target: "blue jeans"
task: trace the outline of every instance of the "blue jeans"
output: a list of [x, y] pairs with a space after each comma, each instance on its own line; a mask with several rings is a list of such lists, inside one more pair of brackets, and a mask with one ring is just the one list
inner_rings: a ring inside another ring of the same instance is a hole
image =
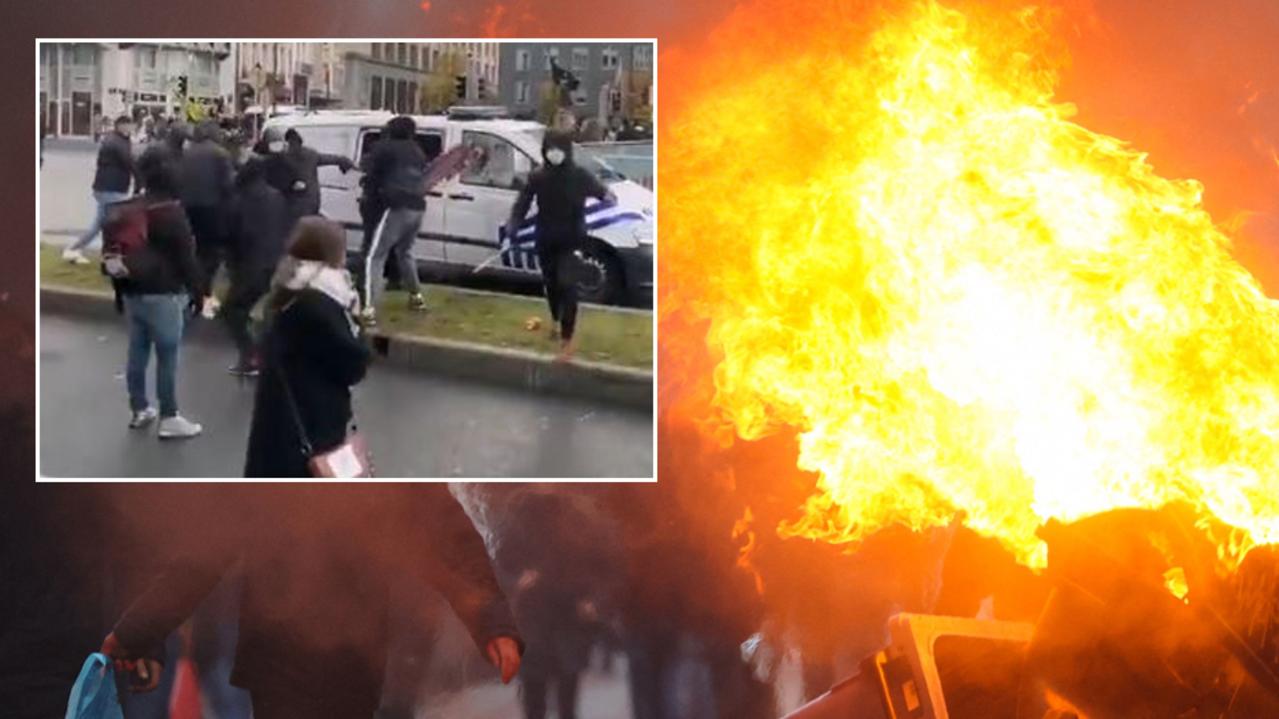
[[156, 374], [156, 390], [160, 405], [160, 417], [177, 416], [176, 382], [179, 347], [181, 342], [188, 298], [187, 294], [124, 295], [124, 303], [129, 329], [129, 340], [126, 376], [130, 407], [135, 412], [148, 408], [146, 373], [153, 345], [157, 359]]
[[90, 244], [100, 232], [105, 221], [108, 205], [124, 201], [131, 196], [126, 192], [102, 192], [94, 191], [93, 196], [97, 204], [96, 212], [89, 229], [70, 246], [68, 250], [80, 250]]

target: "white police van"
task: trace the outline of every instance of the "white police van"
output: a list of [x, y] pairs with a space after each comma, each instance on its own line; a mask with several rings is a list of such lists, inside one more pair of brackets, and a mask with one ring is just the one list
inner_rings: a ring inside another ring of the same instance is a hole
[[[541, 281], [532, 239], [534, 209], [513, 240], [505, 228], [513, 204], [530, 171], [541, 163], [542, 124], [490, 116], [494, 113], [459, 108], [446, 115], [413, 116], [418, 128], [418, 140], [429, 159], [461, 143], [481, 147], [485, 161], [433, 188], [426, 198], [426, 210], [414, 252], [420, 265], [450, 268], [455, 271], [484, 273], [522, 281]], [[579, 288], [583, 300], [603, 303], [648, 302], [653, 298], [654, 194], [586, 153], [575, 153], [578, 162], [601, 178], [617, 198], [616, 203], [588, 200], [586, 219], [590, 238], [584, 254], [587, 265], [595, 271], [585, 273]], [[274, 117], [265, 126], [296, 129], [306, 145], [320, 152], [347, 155], [358, 165], [380, 136], [392, 113], [384, 111], [319, 111]], [[359, 252], [363, 229], [358, 208], [360, 171], [353, 170], [343, 175], [337, 167], [321, 167], [319, 176], [323, 214], [347, 227], [348, 252]]]

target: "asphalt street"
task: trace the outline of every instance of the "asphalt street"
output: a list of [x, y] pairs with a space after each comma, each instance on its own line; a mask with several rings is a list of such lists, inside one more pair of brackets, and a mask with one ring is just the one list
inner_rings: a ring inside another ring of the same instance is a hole
[[42, 238], [52, 242], [67, 242], [87, 229], [95, 211], [91, 188], [97, 145], [86, 139], [50, 139], [46, 140], [43, 165], [38, 174], [40, 193], [39, 219]]
[[[450, 478], [653, 477], [652, 412], [451, 379], [377, 363], [355, 391], [355, 410], [381, 478], [445, 477]], [[189, 336], [182, 352], [179, 380], [179, 401], [182, 413], [204, 425], [204, 435], [190, 440], [160, 442], [154, 429], [131, 431], [123, 375], [127, 339], [123, 324], [44, 315], [39, 326], [39, 446], [42, 475], [49, 477], [241, 477], [254, 391], [253, 380], [240, 380], [225, 373], [235, 353], [219, 332], [201, 332]]]

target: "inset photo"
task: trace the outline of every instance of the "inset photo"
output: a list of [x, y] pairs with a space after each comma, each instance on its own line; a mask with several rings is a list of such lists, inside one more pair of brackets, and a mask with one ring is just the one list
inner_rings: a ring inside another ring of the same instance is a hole
[[37, 40], [37, 92], [38, 474], [45, 481], [191, 479], [653, 480], [656, 212], [656, 41], [647, 40], [460, 40], [411, 42], [166, 40]]

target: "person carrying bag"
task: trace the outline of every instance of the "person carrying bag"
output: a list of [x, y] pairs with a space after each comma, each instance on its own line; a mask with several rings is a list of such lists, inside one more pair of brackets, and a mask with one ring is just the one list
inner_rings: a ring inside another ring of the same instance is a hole
[[300, 440], [301, 453], [306, 459], [309, 476], [320, 478], [347, 479], [374, 477], [370, 458], [362, 436], [353, 429], [348, 435], [346, 440], [336, 448], [328, 451], [316, 452], [311, 442], [290, 385], [289, 379], [285, 374], [280, 362], [273, 363], [283, 390], [284, 396]]
[[360, 301], [349, 275], [344, 269], [345, 241], [342, 227], [319, 216], [300, 219], [289, 241], [287, 254], [275, 271], [267, 304], [268, 328], [263, 339], [264, 364], [256, 392], [244, 474], [251, 478], [311, 477], [332, 478], [370, 477], [372, 471], [363, 439], [352, 431], [351, 387], [363, 379], [371, 354], [357, 321]]
[[93, 653], [86, 660], [69, 696], [67, 710], [65, 715], [66, 719], [124, 719], [111, 659], [101, 653]]

